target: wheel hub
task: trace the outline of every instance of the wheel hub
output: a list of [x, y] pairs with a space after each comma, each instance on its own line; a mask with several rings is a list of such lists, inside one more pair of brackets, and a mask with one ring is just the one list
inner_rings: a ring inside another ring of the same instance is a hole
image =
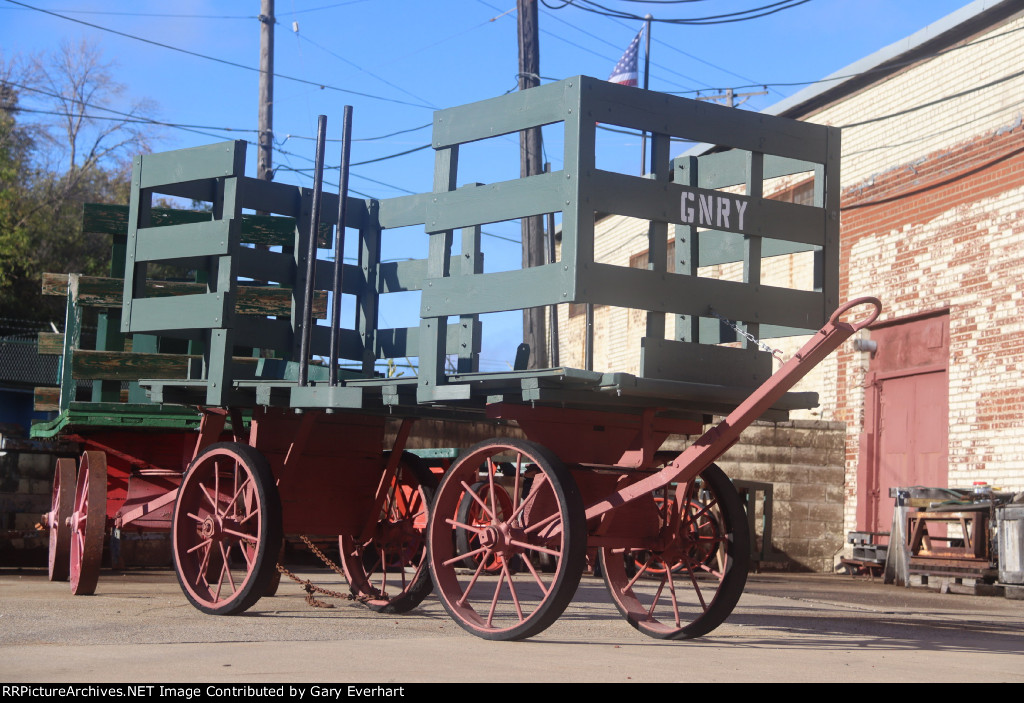
[[220, 531], [218, 523], [212, 516], [207, 516], [199, 526], [199, 534], [204, 539], [213, 539]]

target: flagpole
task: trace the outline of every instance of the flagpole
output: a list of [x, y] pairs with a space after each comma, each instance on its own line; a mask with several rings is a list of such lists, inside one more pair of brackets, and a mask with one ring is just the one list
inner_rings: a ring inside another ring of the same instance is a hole
[[[651, 42], [651, 27], [653, 16], [648, 13], [645, 17], [645, 52], [644, 75], [643, 87], [646, 91], [649, 87], [650, 46]], [[641, 175], [644, 175], [646, 168], [646, 130], [642, 134], [641, 157]]]

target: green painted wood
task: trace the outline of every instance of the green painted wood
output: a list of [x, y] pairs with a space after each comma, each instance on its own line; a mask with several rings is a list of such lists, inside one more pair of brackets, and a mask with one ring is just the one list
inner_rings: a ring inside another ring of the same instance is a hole
[[583, 117], [627, 128], [682, 137], [700, 142], [821, 163], [827, 156], [827, 128], [821, 125], [736, 109], [708, 102], [626, 87], [587, 77], [580, 77]]
[[[699, 177], [689, 185], [707, 189], [725, 188], [745, 184], [747, 159], [749, 152], [737, 149], [703, 154], [699, 157], [678, 157], [673, 161], [676, 172], [675, 181], [688, 184], [691, 159], [699, 163]], [[764, 178], [769, 179], [801, 173], [812, 175], [818, 163], [766, 154], [763, 161], [763, 170]]]
[[363, 353], [361, 369], [364, 375], [373, 375], [375, 363], [374, 349], [377, 343], [378, 316], [381, 231], [380, 227], [372, 224], [379, 212], [379, 201], [369, 201], [367, 219], [359, 231], [358, 260], [359, 274], [366, 287], [356, 296], [356, 316], [354, 328], [358, 334]]
[[163, 298], [137, 298], [133, 303], [128, 322], [130, 332], [164, 332], [177, 330], [194, 329], [201, 330], [217, 328], [223, 324], [225, 296], [219, 292]]
[[[72, 375], [77, 380], [101, 380], [124, 381], [144, 379], [187, 379], [190, 360], [197, 360], [202, 358], [196, 355], [185, 355], [118, 351], [84, 350], [75, 351], [72, 366]], [[234, 357], [234, 362], [255, 364], [256, 358]], [[121, 395], [117, 396], [91, 402], [116, 402]]]
[[506, 311], [566, 302], [572, 302], [571, 293], [573, 280], [567, 268], [560, 262], [521, 270], [496, 272], [478, 276], [449, 278], [431, 281], [431, 285], [423, 291], [421, 298], [421, 317], [429, 317]]
[[304, 387], [294, 386], [289, 389], [289, 407], [298, 408], [338, 408], [357, 409], [363, 406], [362, 390], [354, 387], [339, 386], [313, 385]]
[[[291, 289], [286, 287], [248, 286], [238, 286], [236, 309], [240, 315], [289, 315], [291, 307]], [[121, 279], [79, 275], [77, 304], [86, 307], [121, 307], [123, 288]], [[201, 294], [208, 290], [205, 284], [187, 282], [150, 280], [146, 282], [145, 299]], [[43, 293], [49, 295], [67, 294], [67, 274], [45, 273], [43, 277]], [[327, 292], [318, 290], [314, 300], [314, 314], [319, 319], [325, 319], [327, 308]]]
[[[674, 226], [674, 261], [666, 268], [679, 274], [691, 276], [697, 276], [701, 249], [698, 228], [693, 224]], [[675, 316], [675, 333], [676, 341], [691, 342], [703, 342], [704, 340], [699, 334], [699, 317], [683, 314]], [[675, 169], [674, 177], [680, 185], [692, 187], [698, 185], [698, 159], [692, 156], [674, 160]]]
[[[242, 242], [270, 246], [292, 246], [294, 238], [295, 218], [286, 217], [242, 214]], [[84, 207], [83, 228], [86, 233], [117, 235], [123, 236], [127, 233], [129, 208], [124, 205], [96, 204], [87, 203]], [[206, 212], [160, 208], [152, 208], [152, 227], [158, 227], [210, 221], [213, 214]], [[326, 248], [331, 232], [331, 224], [323, 223], [320, 230], [320, 239]]]
[[[297, 218], [303, 207], [303, 200], [311, 198], [313, 189], [245, 177], [241, 181], [241, 208], [254, 209], [292, 218]], [[318, 240], [318, 248], [331, 248], [333, 244], [332, 231], [337, 219], [338, 197], [336, 193], [322, 192], [322, 209]], [[358, 229], [365, 224], [368, 209], [366, 201], [349, 196], [346, 215], [348, 227]]]
[[836, 310], [840, 305], [839, 292], [840, 212], [841, 183], [839, 177], [841, 154], [841, 130], [831, 126], [828, 130], [828, 157], [823, 170], [816, 175], [816, 182], [823, 184], [824, 193], [816, 193], [816, 197], [822, 198], [826, 213], [823, 258], [823, 280], [822, 291], [826, 310]]
[[566, 110], [563, 161], [564, 189], [565, 201], [562, 214], [562, 237], [561, 262], [572, 281], [568, 287], [566, 300], [573, 300], [577, 297], [578, 275], [582, 268], [594, 260], [594, 234], [595, 214], [594, 207], [587, 206], [590, 194], [583, 183], [595, 172], [596, 132], [596, 121], [588, 117], [581, 117], [581, 99], [578, 81], [569, 80], [573, 88], [566, 96]]
[[695, 224], [699, 227], [743, 234], [750, 234], [809, 245], [821, 245], [826, 214], [819, 208], [692, 187], [598, 170], [588, 180], [588, 196], [600, 212], [685, 225]]
[[376, 211], [377, 224], [382, 228], [387, 229], [416, 225], [422, 225], [426, 220], [426, 207], [434, 198], [434, 193], [424, 193], [420, 194], [408, 195], [389, 199], [372, 201]]
[[[421, 290], [424, 281], [427, 277], [427, 260], [423, 259], [381, 263], [378, 268], [377, 281], [380, 294]], [[467, 266], [463, 266], [463, 256], [450, 256], [449, 261], [449, 270], [452, 276], [463, 275]], [[468, 267], [471, 271], [474, 265], [470, 263]]]
[[40, 332], [37, 336], [37, 353], [41, 355], [59, 355], [63, 353], [64, 337], [64, 333], [56, 333]]
[[235, 342], [240, 346], [269, 349], [288, 357], [293, 346], [293, 331], [290, 319], [269, 319], [260, 317], [236, 316], [234, 323]]
[[566, 105], [566, 92], [572, 92], [573, 85], [571, 80], [539, 86], [527, 91], [520, 91], [495, 98], [435, 112], [432, 142], [435, 149], [443, 148], [520, 131], [524, 129], [546, 125], [564, 120], [571, 105]]
[[710, 308], [731, 320], [757, 320], [761, 322], [810, 329], [820, 328], [832, 311], [824, 311], [819, 293], [762, 285], [751, 285], [734, 281], [676, 275], [648, 276], [646, 272], [638, 269], [595, 263], [587, 270], [580, 293], [593, 303], [673, 313], [708, 316]]
[[159, 192], [169, 192], [160, 188], [170, 185], [179, 185], [187, 182], [221, 178], [244, 173], [246, 142], [242, 140], [232, 141], [180, 150], [163, 154], [149, 154], [144, 157], [144, 167], [140, 175], [138, 186], [143, 189], [155, 189]]
[[[445, 358], [447, 335], [447, 315], [442, 316], [430, 311], [430, 307], [421, 305], [421, 319], [419, 345], [419, 366], [417, 396], [418, 402], [433, 402], [441, 386], [446, 383], [445, 370]], [[429, 235], [427, 267], [423, 298], [434, 284], [442, 285], [450, 274], [449, 264], [452, 252], [453, 230], [439, 230], [434, 229]], [[436, 149], [433, 189], [436, 196], [447, 195], [456, 188], [458, 167], [459, 147], [455, 145]]]
[[187, 224], [140, 229], [137, 234], [134, 256], [136, 261], [159, 261], [172, 262], [177, 259], [186, 258], [192, 259], [205, 256], [220, 256], [230, 253], [229, 229], [231, 224], [229, 220], [214, 220]]
[[566, 176], [560, 171], [516, 180], [490, 184], [470, 189], [461, 189], [442, 194], [437, 194], [427, 206], [426, 231], [430, 233], [515, 219], [530, 216], [562, 211], [565, 199], [563, 191]]
[[[407, 328], [386, 328], [377, 330], [374, 352], [376, 359], [401, 359], [418, 355], [420, 330], [417, 326]], [[466, 333], [461, 322], [457, 325], [448, 325], [446, 331], [445, 353], [452, 355], [457, 355], [464, 352], [463, 337]], [[479, 339], [481, 328], [481, 324], [477, 319], [474, 323], [477, 329], [475, 333]], [[466, 374], [470, 371], [459, 371]]]
[[60, 387], [35, 387], [33, 397], [33, 409], [37, 412], [60, 412]]
[[[738, 262], [743, 260], [744, 252], [744, 240], [742, 234], [712, 230], [707, 230], [699, 233], [699, 267], [710, 266], [718, 264]], [[775, 239], [763, 238], [762, 247], [762, 257], [766, 258], [794, 253], [821, 250], [820, 246], [790, 242]]]
[[[761, 281], [762, 243], [762, 237], [755, 233], [757, 228], [750, 227], [745, 234], [744, 240], [743, 281], [749, 285], [759, 285]], [[763, 154], [758, 152], [748, 152], [746, 167], [745, 186], [746, 192], [750, 197], [750, 203], [755, 204], [759, 203], [763, 193]], [[759, 318], [754, 319], [758, 321], [748, 321], [747, 332], [755, 337], [760, 337], [760, 325]], [[745, 338], [742, 342], [744, 348], [748, 350], [757, 349], [755, 342]]]

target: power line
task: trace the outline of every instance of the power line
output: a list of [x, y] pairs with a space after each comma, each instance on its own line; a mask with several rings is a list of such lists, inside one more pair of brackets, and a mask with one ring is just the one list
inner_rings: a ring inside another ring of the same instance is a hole
[[250, 132], [254, 133], [258, 131], [254, 129], [239, 129], [224, 127], [180, 124], [165, 122], [147, 118], [137, 118], [117, 116], [101, 116], [84, 113], [62, 112], [29, 108], [18, 106], [13, 106], [5, 109], [10, 112], [18, 112], [80, 118], [91, 120], [101, 120], [143, 124], [188, 129], [192, 130], [199, 129], [206, 129], [230, 132]]
[[[196, 14], [174, 13], [155, 13], [133, 12], [107, 11], [95, 10], [60, 10], [63, 12], [71, 14], [102, 15], [124, 16], [147, 17], [180, 18], [203, 19], [255, 19], [256, 15], [212, 15]], [[24, 9], [37, 9], [27, 7]]]
[[[6, 2], [106, 32], [181, 53], [254, 72], [261, 73], [260, 69], [235, 62], [203, 54], [120, 31], [63, 15], [40, 8], [31, 6], [16, 0], [6, 0]], [[400, 100], [342, 88], [335, 86], [277, 73], [272, 73], [274, 77], [316, 87], [381, 101], [433, 110], [433, 106]]]
[[[396, 153], [372, 159], [352, 163], [350, 166], [359, 166], [388, 160], [420, 151], [431, 148], [432, 144], [426, 144], [411, 149]], [[341, 166], [329, 166], [325, 165], [323, 170], [338, 170]], [[298, 172], [313, 171], [314, 167], [299, 169], [291, 169]]]
[[842, 129], [862, 126], [901, 116], [943, 103], [1005, 82], [1024, 75], [1024, 69], [1003, 77], [972, 88], [892, 113], [856, 122], [841, 125]]
[[300, 40], [305, 41], [325, 52], [333, 57], [379, 81], [423, 103], [428, 105], [433, 109], [439, 109], [426, 100], [385, 79], [358, 65], [346, 58], [338, 54], [323, 46], [302, 34], [296, 31], [295, 34]]
[[[561, 18], [550, 12], [545, 12], [546, 16], [570, 27], [588, 36], [612, 47], [619, 51], [622, 51], [622, 45], [616, 44], [599, 36], [587, 31], [576, 25]], [[678, 72], [672, 69], [651, 61], [651, 65], [685, 79], [699, 83], [702, 82], [697, 79]], [[668, 83], [672, 83], [672, 81], [661, 79]], [[607, 59], [614, 62], [616, 58]]]
[[[877, 73], [889, 73], [894, 69], [913, 65], [925, 60], [936, 58], [953, 52], [1007, 36], [1020, 31], [1024, 31], [1024, 27], [1018, 27], [998, 34], [981, 38], [974, 41], [947, 48], [933, 53], [919, 55], [913, 58], [897, 62], [888, 62], [884, 65], [868, 69], [861, 72], [828, 77], [809, 81], [781, 82], [755, 83], [731, 87], [732, 90], [738, 90], [761, 87], [771, 88], [776, 87], [798, 87], [845, 80], [871, 75]], [[663, 91], [671, 94], [680, 95], [703, 92], [699, 90], [692, 90], [688, 91]], [[726, 90], [717, 87], [716, 90]]]
[[[431, 122], [416, 127], [400, 130], [383, 135], [373, 137], [355, 138], [351, 140], [354, 142], [362, 142], [382, 140], [387, 138], [417, 131], [428, 127], [432, 127], [433, 123]], [[316, 137], [309, 136], [286, 134], [285, 141], [289, 139], [298, 139], [316, 141]], [[324, 140], [327, 142], [340, 142], [341, 138], [330, 138]]]
[[[756, 19], [780, 12], [806, 3], [811, 0], [781, 0], [777, 2], [737, 12], [690, 18], [651, 18], [651, 22], [680, 25], [707, 25], [731, 23]], [[555, 7], [546, 0], [541, 0], [545, 7], [554, 10], [559, 10], [570, 6], [580, 10], [608, 17], [641, 21], [645, 22], [646, 18], [635, 13], [612, 9], [591, 0], [564, 0], [562, 5]]]

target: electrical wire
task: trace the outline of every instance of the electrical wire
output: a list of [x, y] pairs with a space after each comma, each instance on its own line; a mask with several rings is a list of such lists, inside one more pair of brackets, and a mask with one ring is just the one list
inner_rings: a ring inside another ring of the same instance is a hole
[[[985, 37], [969, 42], [928, 54], [919, 55], [911, 59], [895, 62], [888, 62], [881, 66], [864, 70], [860, 72], [807, 81], [755, 83], [744, 85], [734, 86], [730, 89], [736, 91], [750, 88], [799, 87], [845, 80], [872, 75], [878, 73], [890, 73], [895, 69], [916, 64], [926, 60], [935, 58], [1013, 34], [1024, 30], [1023, 26], [994, 35]], [[676, 95], [684, 95], [703, 91], [692, 90], [683, 92], [675, 91], [662, 91]], [[721, 88], [716, 88], [716, 90], [728, 90]]]
[[[780, 12], [806, 3], [811, 0], [781, 0], [777, 2], [737, 12], [691, 18], [650, 18], [650, 22], [679, 25], [707, 25], [731, 23], [756, 19]], [[639, 21], [648, 21], [646, 18], [635, 13], [612, 9], [598, 3], [593, 0], [565, 0], [562, 5], [556, 7], [549, 4], [548, 0], [541, 0], [542, 4], [549, 9], [558, 10], [568, 7], [573, 7], [580, 10], [609, 17]]]
[[[200, 58], [258, 73], [263, 73], [261, 69], [243, 64], [177, 47], [74, 18], [23, 3], [16, 0], [5, 0], [6, 2], [106, 32], [159, 47]], [[358, 91], [350, 90], [327, 84], [278, 73], [271, 73], [274, 77], [320, 88], [386, 102], [433, 110], [432, 106], [395, 99]]]
[[301, 40], [311, 44], [322, 51], [350, 66], [383, 83], [429, 106], [433, 109], [439, 109], [428, 101], [417, 95], [377, 75], [314, 41], [303, 34], [296, 32], [296, 36]]

